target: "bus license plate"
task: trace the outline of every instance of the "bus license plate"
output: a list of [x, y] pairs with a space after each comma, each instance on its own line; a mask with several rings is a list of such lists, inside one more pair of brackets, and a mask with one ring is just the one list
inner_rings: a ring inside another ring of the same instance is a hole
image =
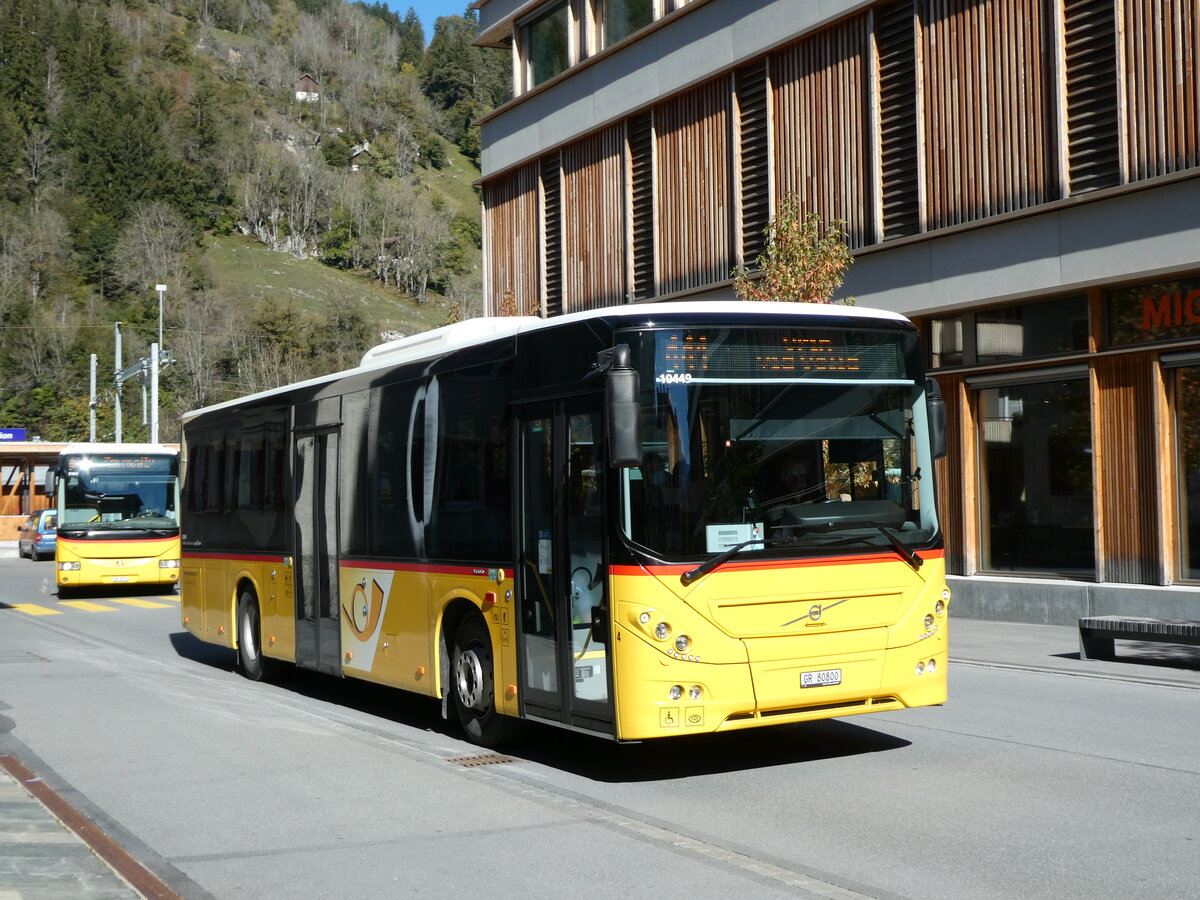
[[808, 688], [841, 684], [841, 669], [831, 669], [825, 670], [806, 672], [802, 672], [800, 678], [802, 688]]
[[131, 577], [124, 575], [119, 575], [117, 576], [112, 576], [111, 581], [114, 582], [128, 582]]

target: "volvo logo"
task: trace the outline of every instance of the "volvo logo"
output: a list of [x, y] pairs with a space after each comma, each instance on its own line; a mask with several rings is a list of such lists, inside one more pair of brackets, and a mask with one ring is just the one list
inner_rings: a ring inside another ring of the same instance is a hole
[[806, 615], [793, 619], [782, 624], [780, 627], [785, 628], [795, 624], [806, 618], [812, 622], [816, 622], [820, 621], [824, 613], [830, 609], [848, 601], [850, 598], [844, 598], [833, 602], [823, 604], [819, 603], [815, 603], [810, 606]]

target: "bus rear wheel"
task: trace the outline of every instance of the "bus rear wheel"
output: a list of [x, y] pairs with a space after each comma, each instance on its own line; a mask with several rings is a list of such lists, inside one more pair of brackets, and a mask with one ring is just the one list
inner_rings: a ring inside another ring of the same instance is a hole
[[498, 712], [495, 702], [494, 662], [490, 638], [485, 623], [478, 615], [470, 614], [463, 618], [456, 629], [451, 660], [451, 679], [450, 692], [459, 722], [468, 740], [479, 745], [495, 747], [512, 739], [516, 721]]
[[238, 604], [238, 659], [239, 667], [244, 676], [253, 681], [269, 681], [274, 675], [277, 668], [276, 661], [265, 658], [262, 653], [261, 638], [261, 618], [257, 599], [253, 592], [247, 589], [240, 594]]

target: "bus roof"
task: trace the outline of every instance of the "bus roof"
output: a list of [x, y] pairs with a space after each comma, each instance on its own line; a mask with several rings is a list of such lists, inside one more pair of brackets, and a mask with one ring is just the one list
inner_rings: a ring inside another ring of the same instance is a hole
[[534, 316], [484, 317], [470, 319], [378, 345], [365, 353], [358, 367], [267, 390], [185, 413], [182, 418], [184, 422], [213, 411], [231, 408], [298, 388], [315, 387], [353, 375], [399, 364], [434, 359], [456, 349], [482, 344], [492, 340], [599, 318], [625, 320], [630, 324], [642, 322], [649, 326], [656, 324], [655, 320], [684, 316], [699, 323], [707, 316], [753, 315], [768, 319], [776, 317], [843, 318], [882, 321], [898, 324], [909, 322], [904, 316], [890, 311], [833, 304], [723, 300], [694, 300], [612, 306], [566, 314], [546, 319]]
[[60, 455], [65, 454], [113, 454], [118, 453], [141, 454], [178, 455], [179, 451], [177, 447], [169, 445], [146, 443], [93, 443], [81, 442], [68, 444], [60, 451]]

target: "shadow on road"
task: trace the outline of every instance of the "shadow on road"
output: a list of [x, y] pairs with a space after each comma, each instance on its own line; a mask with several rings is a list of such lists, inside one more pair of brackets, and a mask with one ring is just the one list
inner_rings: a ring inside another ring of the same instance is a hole
[[[626, 783], [663, 781], [749, 769], [793, 765], [902, 749], [911, 745], [907, 740], [844, 720], [834, 719], [725, 733], [681, 736], [638, 744], [617, 744], [606, 738], [565, 731], [536, 723], [524, 723], [515, 742], [500, 749], [505, 755], [554, 768], [599, 782]], [[441, 719], [441, 701], [354, 679], [339, 678], [290, 666], [276, 683], [280, 688], [307, 698], [332, 704], [408, 727], [463, 740], [457, 723]], [[177, 632], [169, 637], [179, 656], [226, 671], [236, 668], [236, 652], [201, 641], [188, 632]], [[489, 751], [464, 744], [462, 756], [483, 755]]]
[[[1200, 647], [1151, 642], [1123, 641], [1118, 640], [1115, 645], [1115, 656], [1111, 659], [1102, 661], [1134, 665], [1159, 667], [1200, 671]], [[1076, 652], [1053, 655], [1058, 658], [1074, 660], [1081, 660], [1080, 654]]]
[[524, 741], [505, 750], [512, 755], [601, 782], [622, 783], [665, 781], [735, 771], [793, 765], [901, 749], [910, 745], [909, 741], [842, 720], [835, 719], [735, 732], [674, 737], [640, 744], [616, 744], [605, 740], [531, 724], [523, 731]]
[[200, 640], [188, 631], [170, 633], [169, 639], [175, 651], [180, 657], [229, 672], [236, 668], [236, 651]]

